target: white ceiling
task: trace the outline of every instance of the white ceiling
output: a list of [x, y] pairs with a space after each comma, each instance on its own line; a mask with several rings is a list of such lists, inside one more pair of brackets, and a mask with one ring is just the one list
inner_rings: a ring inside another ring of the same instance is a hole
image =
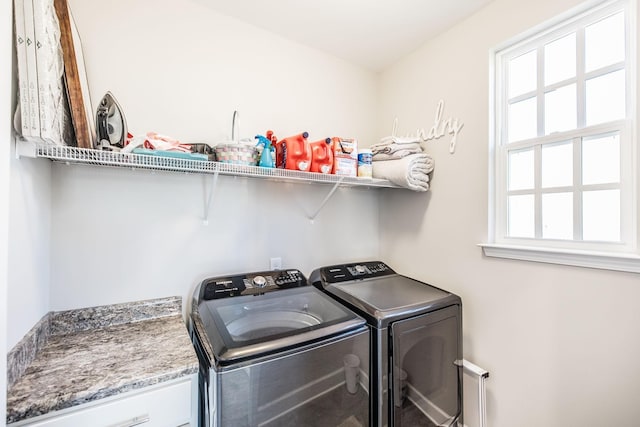
[[424, 42], [449, 28], [487, 4], [492, 0], [293, 0], [206, 0], [205, 2], [219, 12], [273, 32], [308, 46], [316, 48], [377, 72], [421, 46]]

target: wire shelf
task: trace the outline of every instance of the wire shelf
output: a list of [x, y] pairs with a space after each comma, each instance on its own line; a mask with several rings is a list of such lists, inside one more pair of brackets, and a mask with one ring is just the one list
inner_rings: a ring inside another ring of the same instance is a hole
[[36, 157], [48, 158], [55, 161], [77, 164], [158, 170], [205, 174], [216, 174], [267, 179], [276, 181], [336, 184], [343, 186], [354, 186], [388, 188], [402, 188], [387, 180], [372, 178], [360, 178], [308, 172], [224, 163], [219, 162], [188, 159], [151, 155], [97, 150], [66, 146], [48, 145], [39, 145], [34, 148]]

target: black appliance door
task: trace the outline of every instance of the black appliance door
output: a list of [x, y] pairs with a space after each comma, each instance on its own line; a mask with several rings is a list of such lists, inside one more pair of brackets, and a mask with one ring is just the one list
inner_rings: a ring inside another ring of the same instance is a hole
[[462, 366], [461, 307], [457, 304], [427, 314], [395, 322], [391, 326], [391, 363], [389, 368], [390, 384], [390, 418], [393, 426], [453, 426], [462, 425]]
[[215, 407], [216, 417], [213, 427], [334, 427], [338, 426], [369, 427], [369, 419], [369, 330], [364, 326], [360, 331], [353, 332], [302, 348], [291, 353], [229, 368], [217, 373], [216, 378], [218, 394], [212, 403]]

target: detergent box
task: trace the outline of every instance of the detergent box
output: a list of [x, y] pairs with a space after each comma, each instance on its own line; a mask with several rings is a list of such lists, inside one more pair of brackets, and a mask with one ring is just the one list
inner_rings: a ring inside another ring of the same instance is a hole
[[335, 137], [332, 138], [333, 142], [334, 157], [333, 174], [338, 175], [357, 177], [358, 154], [357, 143], [356, 139]]

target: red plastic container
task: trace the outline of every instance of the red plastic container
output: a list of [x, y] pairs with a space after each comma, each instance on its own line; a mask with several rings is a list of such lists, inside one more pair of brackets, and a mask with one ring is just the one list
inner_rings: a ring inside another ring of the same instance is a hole
[[332, 173], [333, 165], [333, 150], [331, 138], [328, 138], [310, 143], [312, 152], [312, 159], [310, 171], [313, 172], [328, 174]]
[[311, 147], [307, 139], [308, 135], [307, 131], [299, 134], [284, 138], [275, 143], [276, 153], [276, 167], [288, 169], [292, 170], [309, 171], [311, 166], [312, 154]]

